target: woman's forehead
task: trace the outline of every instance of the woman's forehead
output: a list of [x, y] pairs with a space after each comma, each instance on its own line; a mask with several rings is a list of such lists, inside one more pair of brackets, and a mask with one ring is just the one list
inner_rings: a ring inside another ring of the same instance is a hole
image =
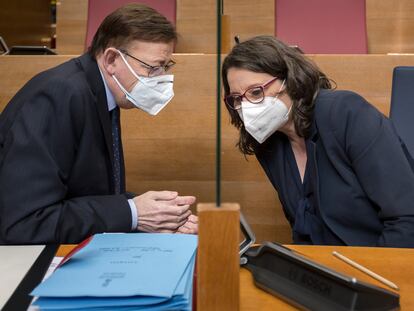
[[246, 69], [238, 68], [230, 68], [227, 74], [227, 78], [231, 92], [235, 93], [239, 93], [243, 92], [248, 88], [255, 85], [259, 85], [268, 82], [273, 76], [269, 74], [265, 73], [260, 73], [251, 71]]

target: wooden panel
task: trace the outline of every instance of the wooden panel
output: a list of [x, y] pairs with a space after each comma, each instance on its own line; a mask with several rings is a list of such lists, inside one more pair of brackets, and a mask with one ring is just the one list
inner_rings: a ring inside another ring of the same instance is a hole
[[[122, 111], [122, 129], [127, 175], [127, 189], [140, 194], [149, 190], [175, 190], [184, 195], [195, 195], [198, 202], [215, 202], [215, 67], [216, 55], [183, 55], [177, 54], [173, 56], [177, 63], [174, 71], [175, 77], [175, 98], [156, 118], [138, 110]], [[253, 228], [259, 242], [267, 240], [289, 243], [291, 239], [289, 226], [285, 218], [275, 191], [254, 157], [245, 158], [235, 147], [239, 133], [229, 124], [229, 116], [222, 105], [222, 202], [239, 202], [242, 211]], [[390, 97], [392, 69], [397, 65], [414, 65], [414, 55], [395, 56], [377, 55], [309, 55], [338, 85], [338, 88], [356, 91], [380, 109], [384, 114], [388, 114]], [[0, 75], [0, 111], [22, 85], [36, 73], [68, 60], [70, 56], [1, 56], [0, 61], [0, 72], [13, 72], [12, 76]]]
[[50, 47], [50, 42], [52, 35], [52, 31], [51, 27], [52, 21], [50, 0], [20, 0], [18, 1], [0, 1], [0, 34], [6, 42], [6, 44], [10, 47], [14, 45], [46, 45]]
[[[177, 30], [181, 36], [176, 51], [179, 53], [216, 53], [216, 1], [210, 0], [206, 1], [202, 0], [177, 0]], [[222, 25], [223, 37], [226, 41], [223, 44], [223, 53], [227, 51], [227, 44], [234, 45], [233, 37], [238, 34], [242, 40], [261, 34], [274, 35], [274, 0], [266, 0], [257, 2], [246, 0], [231, 0], [224, 2], [223, 12], [225, 16], [224, 22]]]
[[411, 0], [366, 0], [366, 15], [368, 38], [368, 49], [369, 53], [414, 53], [414, 2]]
[[[256, 235], [256, 239], [258, 243], [265, 241], [275, 241], [281, 243], [292, 243], [290, 227], [285, 217], [276, 193], [274, 189], [265, 177], [262, 182], [251, 182], [246, 178], [236, 181], [222, 181], [222, 202], [239, 202], [241, 205], [241, 209]], [[168, 177], [171, 180], [154, 180], [140, 179], [132, 172], [130, 167], [127, 171], [127, 186], [128, 190], [136, 193], [143, 193], [150, 190], [163, 190], [167, 189], [176, 191], [182, 195], [192, 195], [196, 196], [198, 202], [215, 202], [215, 181], [212, 179], [202, 181], [186, 180], [174, 180], [173, 176]], [[161, 167], [166, 167], [165, 162], [157, 164]], [[258, 169], [256, 173], [259, 175], [263, 174], [262, 170]], [[214, 171], [213, 163], [210, 163], [211, 171]], [[193, 167], [192, 170], [197, 171], [199, 167]], [[228, 162], [223, 161], [223, 168]], [[191, 211], [195, 212], [195, 207], [193, 206]], [[139, 164], [138, 167], [133, 171], [139, 171]], [[201, 162], [196, 165], [202, 165]]]
[[[216, 53], [216, 0], [177, 0], [177, 4], [176, 27], [179, 34], [179, 39], [176, 49], [176, 53]], [[274, 34], [274, 3], [270, 0], [263, 1], [258, 4], [250, 1], [244, 0], [241, 2], [234, 0], [225, 2], [224, 12], [228, 12], [224, 24], [226, 31], [224, 37], [232, 39], [237, 33], [244, 39], [260, 34]], [[84, 50], [87, 15], [87, 0], [60, 0], [57, 7], [57, 50], [59, 54], [81, 54]], [[252, 17], [252, 12], [256, 13]]]
[[177, 53], [216, 53], [216, 25], [217, 21], [216, 16], [216, 0], [177, 0], [177, 8], [176, 25], [177, 31], [180, 35], [176, 50]]
[[[368, 41], [368, 53], [373, 54], [396, 53], [414, 53], [414, 2], [411, 0], [366, 0], [366, 17]], [[274, 35], [275, 1], [273, 0], [254, 1], [242, 0], [231, 0], [229, 1], [224, 1], [224, 13], [230, 17], [231, 21], [231, 36], [239, 34], [242, 40], [256, 35], [263, 34]]]
[[392, 81], [392, 71], [395, 66], [414, 66], [414, 55], [321, 55], [314, 55], [309, 57], [311, 57], [325, 73], [337, 83], [339, 89], [346, 89], [355, 91], [364, 97], [386, 115], [389, 115]]
[[[368, 38], [368, 50], [371, 54], [394, 53], [414, 53], [414, 3], [410, 0], [366, 0], [366, 15]], [[216, 53], [216, 0], [177, 0], [177, 27], [180, 37], [176, 50], [179, 53]], [[261, 34], [274, 35], [274, 19], [275, 13], [274, 0], [266, 0], [258, 2], [246, 0], [231, 0], [224, 2], [224, 13], [229, 20], [230, 39], [239, 34], [242, 40]], [[59, 0], [57, 7], [57, 51], [61, 54], [79, 54], [83, 52], [85, 39], [87, 14], [87, 0]]]
[[223, 204], [219, 209], [213, 204], [199, 204], [197, 207], [199, 218], [199, 237], [197, 257], [197, 310], [203, 311], [228, 310], [239, 310], [239, 236], [239, 204]]
[[[216, 0], [177, 0], [177, 5], [176, 26], [179, 37], [176, 52], [181, 53], [216, 53]], [[81, 54], [84, 50], [87, 22], [88, 0], [59, 0], [57, 7], [57, 50], [59, 54]]]
[[69, 60], [72, 57], [66, 56], [19, 56], [8, 55], [4, 56], [0, 56], [0, 73], [13, 73], [12, 75], [4, 74], [0, 74], [0, 111], [3, 111], [4, 107], [21, 87], [36, 74], [40, 72]]
[[57, 3], [57, 7], [56, 46], [58, 54], [70, 54], [74, 55], [78, 54], [82, 54], [85, 48], [86, 28], [88, 5], [88, 0], [59, 0]]
[[274, 35], [275, 33], [274, 25], [275, 13], [275, 0], [263, 0], [259, 1], [243, 0], [226, 0], [224, 3], [224, 13], [230, 17], [231, 29], [231, 38], [234, 38], [234, 36], [239, 35], [242, 41], [257, 35]]

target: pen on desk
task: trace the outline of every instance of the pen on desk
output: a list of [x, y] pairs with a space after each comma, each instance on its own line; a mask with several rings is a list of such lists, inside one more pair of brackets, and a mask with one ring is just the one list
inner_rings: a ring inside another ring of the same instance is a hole
[[367, 274], [377, 280], [392, 288], [396, 290], [399, 290], [398, 286], [392, 282], [379, 275], [359, 264], [339, 253], [333, 250], [332, 255], [345, 262], [355, 268]]

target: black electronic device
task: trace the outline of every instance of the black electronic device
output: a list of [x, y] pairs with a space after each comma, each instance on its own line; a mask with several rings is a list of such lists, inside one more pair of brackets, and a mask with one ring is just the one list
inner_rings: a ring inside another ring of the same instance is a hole
[[243, 256], [248, 249], [255, 243], [255, 236], [253, 232], [247, 222], [242, 213], [240, 213], [240, 243], [239, 247], [240, 263], [241, 265], [246, 263], [247, 262], [245, 257]]
[[45, 46], [12, 46], [7, 54], [12, 55], [56, 55], [56, 52]]
[[[241, 253], [241, 265], [251, 271], [257, 286], [301, 309], [308, 310], [328, 311], [332, 310], [339, 311], [355, 310], [362, 311], [378, 311], [399, 310], [399, 294], [361, 281], [353, 277], [348, 276], [315, 262], [282, 245], [266, 241], [263, 245], [251, 247]], [[244, 218], [240, 225], [243, 232], [252, 232]]]

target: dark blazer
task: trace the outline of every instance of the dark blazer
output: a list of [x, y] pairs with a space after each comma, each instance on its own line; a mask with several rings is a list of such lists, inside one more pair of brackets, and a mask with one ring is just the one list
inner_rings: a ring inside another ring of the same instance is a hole
[[[310, 139], [315, 148], [315, 165], [317, 173], [317, 200], [321, 215], [327, 226], [347, 245], [404, 247], [414, 247], [414, 175], [412, 167], [412, 159], [399, 139], [390, 120], [384, 116], [357, 94], [347, 91], [339, 91], [321, 90], [316, 99], [312, 132]], [[289, 190], [281, 181], [281, 159], [277, 151], [282, 134], [277, 132], [268, 139], [257, 154], [258, 159], [279, 195], [282, 205]]]
[[[61, 243], [76, 243], [94, 233], [103, 232], [131, 231], [131, 213], [126, 197], [122, 195], [114, 195], [114, 186], [112, 168], [112, 133], [104, 85], [96, 61], [86, 54], [35, 76], [14, 96], [0, 116], [0, 244]], [[124, 174], [122, 173], [122, 185], [124, 189]]]

